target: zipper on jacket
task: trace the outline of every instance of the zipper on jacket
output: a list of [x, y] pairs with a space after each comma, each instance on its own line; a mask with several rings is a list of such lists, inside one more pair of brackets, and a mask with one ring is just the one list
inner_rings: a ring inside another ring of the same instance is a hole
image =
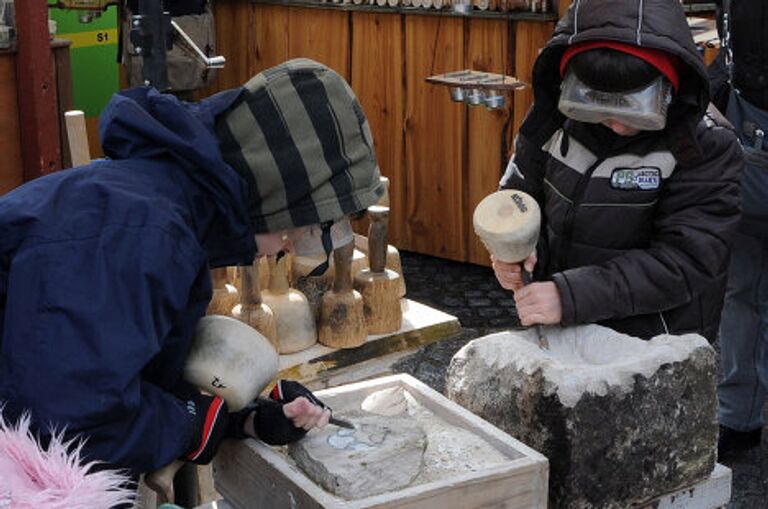
[[564, 270], [565, 264], [569, 254], [572, 235], [572, 231], [575, 221], [576, 210], [580, 205], [592, 174], [605, 159], [605, 157], [601, 155], [586, 171], [581, 177], [578, 183], [572, 199], [571, 205], [566, 214], [563, 227], [563, 242], [557, 270], [561, 271]]
[[659, 315], [664, 333], [668, 335], [670, 334], [670, 332], [665, 319], [662, 312], [660, 310]]

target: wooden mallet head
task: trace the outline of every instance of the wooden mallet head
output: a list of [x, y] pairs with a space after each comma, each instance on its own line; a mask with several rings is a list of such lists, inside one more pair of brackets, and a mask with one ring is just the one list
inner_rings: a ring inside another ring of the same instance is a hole
[[498, 260], [509, 263], [519, 263], [526, 259], [535, 249], [538, 240], [541, 220], [541, 215], [538, 203], [529, 195], [521, 191], [511, 190], [502, 190], [485, 197], [476, 207], [473, 216], [473, 223], [475, 231], [491, 254]]

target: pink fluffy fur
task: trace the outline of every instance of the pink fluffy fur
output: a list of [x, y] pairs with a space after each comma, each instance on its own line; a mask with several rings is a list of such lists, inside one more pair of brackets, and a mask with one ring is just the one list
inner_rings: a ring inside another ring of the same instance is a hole
[[82, 465], [79, 458], [83, 442], [63, 441], [61, 433], [55, 435], [45, 451], [41, 448], [29, 429], [30, 419], [28, 414], [21, 418], [15, 427], [8, 425], [0, 413], [0, 508], [28, 509], [103, 509], [133, 502], [134, 492], [128, 486], [129, 478], [119, 472], [107, 470], [89, 473], [94, 463]]

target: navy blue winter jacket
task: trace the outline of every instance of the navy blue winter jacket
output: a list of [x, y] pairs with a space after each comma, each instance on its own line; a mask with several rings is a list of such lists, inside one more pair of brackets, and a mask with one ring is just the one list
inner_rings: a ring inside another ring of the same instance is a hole
[[181, 380], [182, 367], [196, 322], [204, 314], [211, 294], [209, 267], [252, 262], [255, 248], [246, 208], [246, 184], [222, 159], [213, 130], [215, 116], [238, 98], [239, 90], [224, 92], [198, 104], [187, 104], [148, 88], [136, 88], [115, 96], [102, 115], [101, 138], [107, 159], [37, 179], [0, 198], [0, 403], [10, 420], [28, 410], [43, 437], [53, 427], [89, 438], [83, 454], [140, 473], [154, 470], [181, 456], [189, 448], [193, 424], [182, 400], [174, 396], [184, 389]]

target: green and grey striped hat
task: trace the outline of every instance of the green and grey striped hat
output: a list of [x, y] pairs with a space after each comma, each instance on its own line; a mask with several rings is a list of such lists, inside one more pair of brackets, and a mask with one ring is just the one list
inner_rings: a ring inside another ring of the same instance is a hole
[[256, 234], [334, 221], [375, 204], [384, 191], [368, 122], [354, 93], [342, 77], [328, 67], [308, 59], [294, 59], [256, 75], [244, 85], [245, 90], [234, 106], [217, 119], [217, 134], [224, 159], [249, 183], [249, 210]]

